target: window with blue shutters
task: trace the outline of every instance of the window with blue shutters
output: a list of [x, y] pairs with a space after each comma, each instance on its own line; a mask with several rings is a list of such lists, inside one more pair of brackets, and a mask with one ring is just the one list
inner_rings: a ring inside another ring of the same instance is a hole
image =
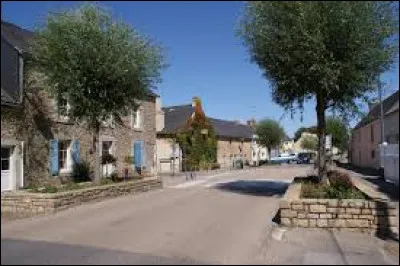
[[135, 166], [137, 167], [141, 167], [142, 165], [142, 153], [141, 142], [140, 140], [136, 140], [134, 143], [134, 154]]
[[51, 140], [50, 143], [50, 152], [49, 156], [50, 160], [50, 172], [53, 176], [58, 175], [59, 171], [59, 157], [58, 159], [59, 153], [59, 141], [57, 140]]

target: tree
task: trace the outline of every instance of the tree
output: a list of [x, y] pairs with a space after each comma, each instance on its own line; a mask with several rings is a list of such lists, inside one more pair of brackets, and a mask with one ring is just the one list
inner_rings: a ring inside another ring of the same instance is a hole
[[209, 168], [211, 164], [216, 162], [217, 154], [217, 141], [215, 132], [207, 117], [206, 117], [202, 108], [200, 99], [196, 97], [194, 99], [195, 103], [194, 116], [190, 116], [185, 126], [177, 133], [177, 141], [185, 152], [185, 164], [192, 168]]
[[332, 145], [338, 148], [339, 150], [344, 151], [348, 149], [349, 139], [349, 132], [348, 128], [341, 118], [330, 116], [326, 118], [326, 133], [332, 135]]
[[255, 132], [258, 138], [260, 145], [265, 146], [268, 150], [269, 157], [271, 154], [271, 149], [280, 145], [285, 136], [285, 134], [284, 130], [279, 124], [279, 123], [274, 120], [270, 119], [265, 119], [256, 124]]
[[302, 140], [300, 144], [302, 149], [307, 150], [316, 151], [318, 148], [318, 140], [317, 138], [310, 135], [309, 136], [305, 136]]
[[93, 145], [95, 160], [95, 180], [99, 182], [99, 158], [97, 148], [101, 123], [112, 116], [117, 122], [121, 122], [120, 115], [138, 107], [138, 101], [145, 99], [160, 80], [160, 73], [163, 66], [163, 59], [160, 47], [152, 43], [150, 39], [141, 35], [127, 24], [113, 20], [111, 14], [104, 9], [92, 4], [84, 4], [75, 10], [56, 13], [48, 16], [45, 24], [38, 31], [32, 44], [32, 62], [38, 70], [46, 75], [46, 89], [59, 101], [61, 97], [66, 97], [70, 105], [69, 116], [72, 121], [78, 122], [83, 121], [93, 133]]
[[303, 110], [304, 102], [315, 98], [316, 107], [318, 134], [318, 173], [321, 178], [326, 177], [325, 148], [326, 122], [325, 115], [326, 111], [331, 109], [344, 113], [358, 112], [358, 106], [353, 102], [358, 99], [365, 99], [367, 93], [374, 91], [380, 74], [388, 70], [393, 65], [397, 52], [398, 18], [398, 7], [395, 2], [327, 1], [298, 1], [294, 2], [282, 1], [271, 1], [269, 2], [248, 2], [239, 33], [249, 50], [252, 59], [263, 71], [265, 76], [270, 82], [274, 101], [293, 113], [296, 108]]

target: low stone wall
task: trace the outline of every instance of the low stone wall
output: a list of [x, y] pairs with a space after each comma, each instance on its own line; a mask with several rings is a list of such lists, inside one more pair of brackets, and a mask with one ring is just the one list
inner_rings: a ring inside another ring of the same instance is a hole
[[336, 229], [344, 229], [353, 231], [370, 232], [375, 232], [377, 231], [386, 233], [390, 230], [393, 232], [398, 232], [398, 223], [396, 215], [396, 206], [391, 202], [382, 194], [378, 192], [361, 180], [357, 180], [352, 177], [353, 184], [370, 198], [369, 200], [349, 199], [340, 200], [334, 199], [306, 199], [300, 198], [301, 190], [301, 183], [292, 183], [289, 187], [280, 203], [280, 214], [281, 224], [288, 227], [294, 227]]
[[1, 195], [1, 213], [7, 215], [11, 215], [15, 217], [26, 217], [53, 213], [85, 203], [97, 201], [107, 198], [117, 197], [118, 196], [137, 193], [162, 188], [162, 180], [157, 178], [126, 182], [93, 187], [77, 190], [55, 193], [31, 193], [24, 191], [20, 191], [5, 193]]

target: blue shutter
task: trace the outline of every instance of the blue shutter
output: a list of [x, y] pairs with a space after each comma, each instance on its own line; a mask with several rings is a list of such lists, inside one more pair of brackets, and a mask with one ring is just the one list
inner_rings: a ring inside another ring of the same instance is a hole
[[80, 145], [79, 140], [75, 139], [74, 138], [72, 145], [72, 156], [73, 162], [74, 164], [79, 163], [80, 163]]
[[143, 141], [141, 141], [141, 153], [142, 157], [141, 161], [142, 165], [140, 166], [146, 166], [147, 159], [146, 156], [147, 154], [146, 153], [145, 142]]
[[49, 156], [50, 160], [50, 172], [53, 176], [58, 175], [59, 171], [59, 162], [58, 158], [59, 152], [59, 141], [55, 139], [54, 139], [50, 141], [50, 152]]
[[142, 163], [141, 146], [141, 141], [135, 141], [134, 144], [134, 154], [135, 166], [137, 167], [141, 167]]

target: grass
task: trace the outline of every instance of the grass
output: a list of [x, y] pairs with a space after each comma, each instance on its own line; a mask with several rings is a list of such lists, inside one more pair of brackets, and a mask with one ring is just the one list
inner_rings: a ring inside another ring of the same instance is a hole
[[30, 185], [24, 189], [28, 191], [28, 192], [39, 193], [53, 193], [69, 191], [82, 189], [97, 186], [101, 186], [111, 184], [115, 184], [142, 179], [140, 176], [135, 176], [133, 177], [129, 177], [131, 178], [125, 180], [124, 178], [101, 178], [100, 180], [100, 184], [98, 185], [92, 182], [84, 182], [80, 183], [74, 182], [69, 182], [65, 184], [60, 186], [49, 184], [44, 184], [46, 185], [40, 187], [37, 185]]

